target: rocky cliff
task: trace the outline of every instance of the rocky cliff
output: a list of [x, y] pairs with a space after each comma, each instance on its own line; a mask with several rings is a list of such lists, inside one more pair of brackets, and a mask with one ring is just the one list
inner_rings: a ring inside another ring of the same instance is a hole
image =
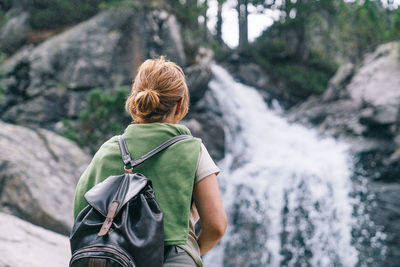
[[13, 214], [40, 226], [68, 235], [72, 225], [72, 201], [75, 187], [80, 175], [86, 167], [90, 160], [89, 156], [85, 153], [74, 143], [49, 131], [42, 129], [31, 129], [24, 127], [0, 122], [0, 211]]
[[101, 88], [109, 90], [119, 85], [129, 85], [137, 67], [144, 59], [162, 54], [181, 65], [185, 65], [185, 57], [177, 23], [175, 18], [164, 11], [156, 11], [146, 12], [133, 8], [115, 8], [101, 13], [91, 19], [76, 26], [69, 30], [49, 39], [36, 47], [26, 47], [10, 58], [1, 67], [2, 78], [0, 83], [5, 90], [3, 93], [5, 97], [0, 105], [0, 116], [7, 122], [39, 125], [51, 127], [63, 117], [75, 118], [85, 105], [84, 100], [91, 88]]

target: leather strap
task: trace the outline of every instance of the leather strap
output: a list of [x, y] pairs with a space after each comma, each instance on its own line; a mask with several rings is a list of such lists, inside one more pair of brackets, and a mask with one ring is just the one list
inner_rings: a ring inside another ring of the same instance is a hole
[[142, 163], [149, 158], [162, 151], [170, 146], [175, 143], [182, 140], [187, 139], [193, 138], [193, 136], [189, 135], [181, 135], [175, 136], [169, 139], [154, 149], [144, 155], [138, 159], [132, 160], [128, 150], [124, 136], [125, 135], [119, 135], [118, 138], [120, 148], [122, 156], [122, 159], [126, 168], [128, 167], [128, 164], [130, 164], [130, 168], [133, 168], [138, 165]]
[[106, 235], [109, 231], [113, 221], [114, 216], [115, 217], [119, 204], [119, 202], [115, 200], [110, 204], [106, 218], [98, 234], [98, 236], [102, 236]]
[[126, 142], [123, 136], [124, 135], [119, 135], [118, 138], [119, 145], [122, 156], [122, 160], [123, 160], [125, 166], [129, 164], [132, 160], [129, 152], [128, 149]]
[[106, 259], [94, 258], [89, 258], [88, 265], [88, 267], [106, 267], [107, 261]]

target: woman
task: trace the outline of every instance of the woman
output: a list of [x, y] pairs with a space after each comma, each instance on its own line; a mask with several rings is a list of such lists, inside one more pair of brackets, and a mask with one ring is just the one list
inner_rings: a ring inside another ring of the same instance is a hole
[[[164, 266], [202, 266], [201, 256], [215, 246], [222, 237], [227, 227], [227, 219], [223, 208], [216, 176], [220, 172], [199, 138], [191, 138], [179, 142], [135, 168], [134, 172], [141, 172], [152, 181], [157, 200], [164, 215], [164, 244], [169, 248]], [[126, 102], [126, 108], [133, 118], [134, 124], [129, 125], [124, 132], [129, 151], [134, 158], [138, 158], [168, 139], [177, 135], [190, 133], [188, 128], [177, 123], [188, 113], [189, 99], [189, 93], [182, 69], [173, 62], [167, 61], [163, 57], [153, 60], [146, 60], [140, 67], [134, 82], [131, 93]], [[74, 217], [87, 205], [83, 196], [92, 187], [112, 175], [119, 175], [123, 166], [119, 149], [117, 137], [113, 137], [103, 144], [80, 179], [77, 186], [74, 204]], [[194, 232], [194, 225], [200, 216], [201, 230], [197, 237]]]

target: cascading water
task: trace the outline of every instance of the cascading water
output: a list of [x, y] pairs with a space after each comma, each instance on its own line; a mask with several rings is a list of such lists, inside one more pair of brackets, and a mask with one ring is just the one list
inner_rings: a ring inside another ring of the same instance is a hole
[[[214, 77], [210, 83], [209, 97], [213, 98], [221, 112], [226, 134], [226, 157], [218, 164], [222, 170], [219, 179], [225, 208], [228, 214], [229, 226], [225, 235], [219, 245], [204, 257], [205, 267], [234, 266], [364, 266], [360, 261], [359, 244], [365, 240], [354, 241], [354, 226], [361, 221], [369, 221], [368, 216], [361, 219], [357, 218], [355, 206], [360, 207], [358, 198], [354, 197], [351, 166], [347, 145], [338, 142], [331, 138], [320, 138], [316, 132], [299, 125], [289, 123], [274, 110], [269, 109], [256, 89], [237, 83], [221, 66], [213, 65], [212, 69]], [[374, 231], [375, 247], [379, 240], [379, 231]]]

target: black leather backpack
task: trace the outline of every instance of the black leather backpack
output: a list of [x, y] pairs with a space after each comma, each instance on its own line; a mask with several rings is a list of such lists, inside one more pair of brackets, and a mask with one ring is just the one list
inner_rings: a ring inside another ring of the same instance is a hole
[[163, 265], [164, 257], [163, 215], [156, 200], [151, 181], [139, 173], [131, 173], [134, 167], [173, 144], [184, 139], [193, 137], [189, 135], [179, 135], [170, 139], [138, 159], [132, 160], [123, 136], [118, 137], [119, 144], [124, 164], [125, 173], [118, 176], [111, 176], [95, 186], [85, 194], [85, 198], [89, 205], [84, 208], [78, 215], [72, 230], [70, 241], [72, 255], [69, 267], [94, 267], [98, 266], [109, 267], [157, 267]]

